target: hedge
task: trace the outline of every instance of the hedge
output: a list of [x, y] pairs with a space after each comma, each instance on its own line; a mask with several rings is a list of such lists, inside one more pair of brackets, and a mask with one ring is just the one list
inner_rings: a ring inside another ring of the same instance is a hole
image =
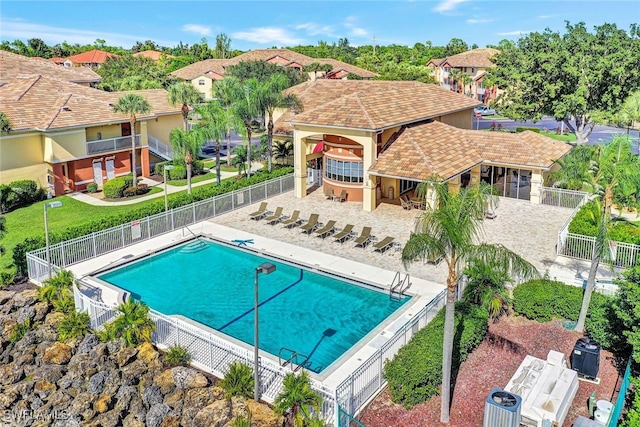
[[[595, 201], [590, 201], [581, 207], [572, 220], [567, 231], [571, 233], [588, 236], [596, 236], [598, 231], [597, 226], [591, 219], [588, 213]], [[609, 240], [633, 244], [640, 245], [640, 228], [629, 223], [621, 222], [616, 222], [611, 228], [609, 232]]]
[[[84, 224], [79, 226], [69, 227], [63, 230], [49, 233], [50, 243], [53, 244], [79, 237], [153, 215], [164, 211], [164, 200], [160, 198], [154, 203], [149, 203], [139, 207], [133, 205], [131, 210], [121, 214], [117, 214]], [[245, 178], [238, 181], [224, 181], [219, 187], [214, 184], [195, 187], [190, 195], [185, 192], [169, 195], [169, 208], [175, 208], [236, 190], [251, 186], [258, 183], [292, 173], [293, 168], [287, 167], [274, 170], [270, 173], [266, 172], [259, 172], [249, 178]], [[15, 246], [13, 252], [13, 260], [18, 272], [25, 276], [27, 271], [26, 253], [41, 248], [45, 246], [45, 235], [37, 238], [28, 238]]]
[[[385, 361], [384, 376], [388, 382], [392, 400], [408, 408], [425, 401], [438, 393], [442, 378], [442, 367], [445, 308], [443, 307], [430, 323], [416, 333], [406, 345], [400, 349], [393, 359]], [[455, 310], [455, 329], [454, 348], [452, 362], [453, 369], [457, 370], [459, 366], [466, 358], [483, 340], [488, 329], [489, 314], [484, 308], [465, 302], [457, 302]]]
[[103, 194], [105, 198], [115, 199], [123, 197], [125, 189], [131, 186], [133, 179], [131, 175], [114, 178], [108, 181], [103, 184]]
[[518, 133], [526, 131], [531, 131], [536, 133], [540, 133], [540, 129], [535, 127], [523, 127], [519, 126], [515, 128], [515, 132]]
[[6, 184], [0, 185], [0, 212], [7, 213], [16, 209], [30, 205], [36, 202], [44, 200], [47, 195], [44, 189], [40, 188], [36, 182], [32, 180], [19, 180]]
[[[579, 287], [568, 285], [561, 282], [544, 279], [537, 279], [518, 285], [513, 292], [513, 309], [515, 313], [539, 322], [547, 322], [553, 319], [565, 319], [573, 321], [578, 320], [583, 298], [583, 289]], [[616, 322], [611, 309], [614, 298], [594, 292], [591, 298], [588, 314], [585, 323], [586, 334], [602, 345], [602, 347], [610, 349], [616, 345], [618, 337], [615, 331]]]

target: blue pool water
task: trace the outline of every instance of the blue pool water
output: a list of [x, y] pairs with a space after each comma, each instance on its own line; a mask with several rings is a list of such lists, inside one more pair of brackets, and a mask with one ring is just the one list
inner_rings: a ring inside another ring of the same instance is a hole
[[253, 346], [254, 322], [254, 287], [255, 267], [266, 261], [276, 264], [276, 271], [268, 275], [259, 274], [259, 348], [277, 357], [282, 347], [309, 356], [308, 370], [321, 372], [385, 319], [411, 298], [407, 297], [400, 301], [390, 300], [388, 293], [380, 292], [258, 256], [244, 251], [202, 240], [200, 246], [194, 250], [195, 244], [182, 245], [98, 276], [98, 278], [130, 292], [135, 299], [139, 299], [154, 309], [167, 315], [181, 314]]

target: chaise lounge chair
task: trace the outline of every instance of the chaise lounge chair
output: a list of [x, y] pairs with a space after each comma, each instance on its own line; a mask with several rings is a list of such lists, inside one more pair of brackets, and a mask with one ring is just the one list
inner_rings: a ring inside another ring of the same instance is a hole
[[360, 247], [364, 248], [368, 244], [369, 244], [372, 238], [371, 234], [371, 227], [369, 227], [365, 226], [360, 234], [355, 240], [355, 247]]
[[319, 215], [314, 213], [315, 214], [311, 214], [309, 219], [306, 224], [302, 225], [301, 228], [302, 232], [303, 232], [309, 235], [312, 231], [313, 231], [319, 226], [318, 221]]
[[408, 199], [407, 196], [400, 196], [400, 202], [403, 209], [407, 210], [411, 210], [413, 207], [412, 201]]
[[267, 210], [267, 202], [262, 202], [258, 210], [250, 214], [249, 213], [250, 219], [259, 220], [270, 213]]
[[347, 240], [354, 236], [354, 233], [352, 232], [353, 228], [353, 224], [347, 224], [341, 231], [334, 235], [334, 241], [342, 243]]
[[335, 232], [335, 227], [336, 221], [332, 220], [329, 220], [326, 225], [320, 229], [316, 230], [315, 233], [320, 237], [324, 239], [325, 238], [329, 235]]
[[385, 238], [378, 242], [373, 245], [375, 253], [376, 252], [378, 252], [383, 253], [394, 246], [395, 246], [394, 242], [395, 238], [394, 237], [386, 236]]
[[300, 214], [299, 210], [294, 210], [291, 216], [287, 219], [282, 222], [285, 228], [292, 228], [297, 226], [301, 224], [303, 220], [299, 218], [299, 214]]
[[347, 195], [347, 194], [346, 190], [342, 190], [340, 194], [341, 195], [335, 196], [334, 195], [333, 200], [336, 201], [342, 202], [346, 201]]
[[334, 196], [333, 188], [332, 187], [328, 187], [325, 191], [325, 198], [328, 200], [333, 200]]
[[281, 207], [277, 207], [274, 213], [271, 215], [264, 218], [267, 223], [271, 225], [274, 225], [279, 222], [284, 218], [282, 214], [283, 208]]

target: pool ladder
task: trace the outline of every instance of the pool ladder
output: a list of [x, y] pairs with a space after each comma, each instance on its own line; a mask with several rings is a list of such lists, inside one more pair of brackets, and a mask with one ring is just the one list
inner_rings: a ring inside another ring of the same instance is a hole
[[[305, 367], [308, 361], [308, 356], [297, 352], [291, 349], [284, 347], [282, 347], [279, 352], [279, 362], [280, 366], [284, 367], [288, 365], [291, 366], [291, 370], [295, 372], [301, 368]], [[283, 352], [287, 352], [291, 355], [285, 360], [282, 356]]]
[[389, 295], [391, 300], [400, 301], [403, 296], [405, 291], [412, 285], [409, 274], [406, 274], [402, 280], [400, 271], [397, 271], [392, 282], [390, 286], [390, 291]]

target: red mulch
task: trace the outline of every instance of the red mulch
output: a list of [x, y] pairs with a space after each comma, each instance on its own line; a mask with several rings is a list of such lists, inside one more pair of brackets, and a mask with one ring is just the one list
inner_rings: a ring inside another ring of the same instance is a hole
[[[527, 354], [545, 360], [550, 349], [564, 352], [568, 363], [575, 343], [582, 335], [571, 330], [563, 328], [560, 322], [539, 323], [519, 317], [507, 317], [490, 325], [489, 332], [485, 339], [460, 367], [453, 393], [449, 426], [472, 427], [482, 426], [485, 399], [493, 387], [505, 387]], [[428, 401], [409, 410], [391, 401], [387, 388], [364, 409], [358, 418], [368, 427], [394, 427], [398, 426], [417, 427], [446, 426], [440, 422], [440, 397], [435, 395]], [[613, 400], [618, 373], [613, 356], [610, 352], [602, 350], [600, 354], [599, 385], [579, 380], [579, 389], [563, 425], [570, 426], [579, 415], [589, 417], [587, 402], [590, 394], [596, 390], [597, 399]]]

